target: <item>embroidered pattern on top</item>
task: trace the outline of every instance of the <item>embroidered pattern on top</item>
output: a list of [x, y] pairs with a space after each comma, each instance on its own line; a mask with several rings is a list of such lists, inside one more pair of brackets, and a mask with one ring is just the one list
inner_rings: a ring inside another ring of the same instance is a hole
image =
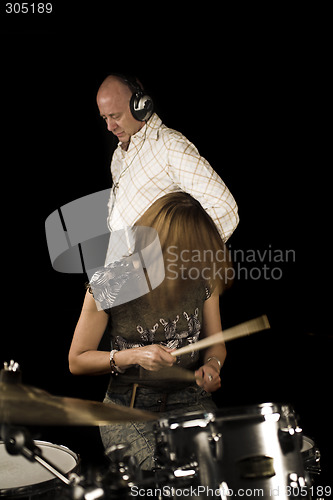
[[[164, 330], [165, 341], [158, 342], [160, 344], [170, 348], [179, 348], [189, 344], [193, 344], [198, 341], [201, 329], [201, 324], [198, 318], [199, 311], [197, 307], [193, 314], [189, 314], [184, 310], [183, 315], [187, 322], [187, 330], [177, 331], [177, 324], [179, 320], [179, 314], [173, 320], [161, 318], [159, 321]], [[119, 335], [115, 337], [115, 348], [119, 350], [141, 347], [155, 343], [155, 334], [160, 325], [156, 322], [151, 329], [143, 328], [143, 325], [137, 325], [137, 331], [141, 339], [136, 342], [131, 342]], [[191, 358], [195, 360], [198, 355], [198, 351], [191, 351]], [[177, 358], [177, 363], [180, 363], [180, 358]]]

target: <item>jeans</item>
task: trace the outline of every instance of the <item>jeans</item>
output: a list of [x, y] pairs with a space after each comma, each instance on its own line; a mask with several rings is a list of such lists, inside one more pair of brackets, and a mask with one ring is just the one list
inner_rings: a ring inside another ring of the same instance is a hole
[[[192, 386], [182, 390], [168, 393], [165, 403], [165, 393], [161, 393], [154, 389], [150, 388], [138, 387], [135, 400], [134, 408], [157, 413], [156, 420], [173, 416], [180, 416], [190, 412], [200, 412], [213, 411], [217, 408], [212, 399], [211, 395], [198, 386]], [[100, 427], [101, 438], [106, 451], [110, 446], [120, 444], [126, 444], [130, 446], [123, 452], [123, 456], [130, 455], [135, 457], [138, 467], [142, 470], [152, 470], [155, 465], [155, 447], [154, 421], [144, 422], [137, 422], [133, 421], [122, 424], [114, 424]], [[107, 393], [103, 403], [113, 403], [125, 406], [129, 406], [132, 393], [132, 389], [123, 394]]]

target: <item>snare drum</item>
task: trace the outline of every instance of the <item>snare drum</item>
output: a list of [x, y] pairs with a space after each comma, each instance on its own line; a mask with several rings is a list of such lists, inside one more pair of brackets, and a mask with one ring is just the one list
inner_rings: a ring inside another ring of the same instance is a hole
[[[0, 498], [18, 498], [25, 497], [32, 498], [40, 496], [57, 489], [63, 483], [40, 464], [36, 462], [31, 462], [21, 455], [11, 455], [7, 452], [4, 442], [0, 442]], [[35, 441], [35, 443], [42, 451], [42, 456], [56, 466], [65, 475], [71, 472], [75, 472], [78, 468], [79, 461], [78, 456], [66, 447], [57, 445], [42, 441]], [[59, 496], [54, 498], [60, 498]]]

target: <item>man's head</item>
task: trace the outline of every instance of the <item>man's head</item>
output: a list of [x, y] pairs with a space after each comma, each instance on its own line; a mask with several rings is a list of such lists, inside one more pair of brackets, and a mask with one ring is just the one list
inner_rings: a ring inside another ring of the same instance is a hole
[[97, 104], [101, 115], [107, 125], [108, 130], [118, 137], [119, 141], [123, 143], [128, 143], [131, 136], [138, 132], [144, 124], [144, 121], [140, 121], [133, 117], [130, 107], [130, 102], [133, 94], [133, 90], [128, 83], [122, 77], [115, 75], [109, 75], [103, 82], [100, 87], [97, 94]]

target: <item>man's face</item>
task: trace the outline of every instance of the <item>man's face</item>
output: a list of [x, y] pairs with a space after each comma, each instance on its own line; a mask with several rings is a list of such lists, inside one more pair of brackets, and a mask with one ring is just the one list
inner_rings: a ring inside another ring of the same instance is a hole
[[131, 95], [132, 95], [130, 90], [127, 86], [116, 80], [111, 80], [108, 85], [104, 85], [99, 91], [97, 95], [97, 103], [101, 117], [105, 120], [108, 130], [118, 137], [119, 141], [123, 143], [127, 143], [130, 141], [130, 137], [139, 131], [145, 123], [138, 121], [132, 116], [129, 105]]

